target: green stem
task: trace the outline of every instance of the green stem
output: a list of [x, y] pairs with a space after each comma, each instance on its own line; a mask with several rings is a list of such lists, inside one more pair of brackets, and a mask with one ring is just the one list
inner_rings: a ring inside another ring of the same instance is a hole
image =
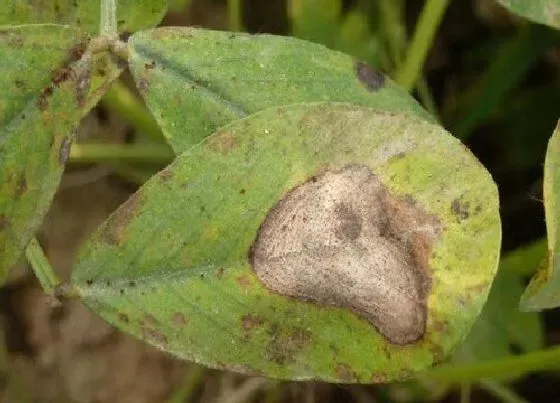
[[507, 387], [497, 382], [490, 380], [483, 380], [479, 382], [480, 386], [495, 397], [499, 399], [505, 403], [530, 403], [524, 399], [519, 396], [513, 391]]
[[206, 369], [200, 366], [196, 365], [191, 365], [188, 372], [186, 377], [182, 384], [172, 395], [166, 403], [182, 403], [191, 401], [192, 395], [196, 390], [203, 382], [206, 371]]
[[101, 0], [100, 28], [100, 35], [113, 37], [117, 35], [117, 7], [116, 0]]
[[135, 144], [129, 145], [107, 144], [72, 144], [68, 162], [76, 164], [79, 163], [83, 164], [115, 162], [127, 162], [150, 163], [165, 165], [169, 164], [173, 160], [175, 156], [168, 146], [149, 144]]
[[126, 180], [138, 185], [142, 185], [158, 172], [160, 167], [157, 168], [148, 166], [139, 166], [132, 164], [120, 164], [116, 163], [111, 165], [114, 170], [114, 173], [118, 175]]
[[461, 382], [460, 389], [460, 403], [470, 403], [471, 399], [471, 391], [472, 387], [471, 383], [467, 382]]
[[402, 0], [380, 0], [379, 5], [379, 9], [384, 39], [386, 41], [388, 52], [390, 56], [393, 67], [391, 70], [400, 68], [402, 61], [402, 55], [406, 45], [406, 34], [403, 22], [403, 5]]
[[46, 295], [54, 295], [54, 290], [61, 282], [59, 278], [55, 273], [48, 261], [40, 245], [36, 238], [33, 238], [28, 245], [26, 249], [26, 257], [30, 264], [35, 275], [39, 281]]
[[437, 106], [435, 102], [429, 86], [425, 78], [421, 77], [418, 82], [417, 87], [418, 95], [422, 104], [425, 108], [437, 121], [442, 121], [439, 115]]
[[443, 365], [425, 372], [425, 377], [437, 381], [454, 383], [465, 382], [472, 382], [488, 378], [511, 378], [535, 371], [540, 371], [560, 368], [560, 346], [556, 346], [548, 349], [533, 352], [517, 356], [510, 356], [502, 359], [476, 362], [475, 363], [458, 365], [454, 364]]
[[403, 66], [397, 73], [396, 80], [399, 84], [409, 91], [413, 89], [418, 78], [421, 74], [422, 68], [429, 49], [431, 48], [434, 36], [450, 0], [427, 0], [419, 17], [411, 43]]
[[165, 143], [163, 135], [157, 123], [150, 113], [139, 99], [121, 82], [117, 80], [107, 92], [102, 99], [102, 103], [109, 109], [114, 112], [128, 122], [140, 133], [144, 134], [151, 139], [159, 143]]
[[242, 10], [241, 5], [241, 0], [228, 0], [227, 4], [228, 20], [229, 31], [243, 31], [242, 17], [241, 10]]

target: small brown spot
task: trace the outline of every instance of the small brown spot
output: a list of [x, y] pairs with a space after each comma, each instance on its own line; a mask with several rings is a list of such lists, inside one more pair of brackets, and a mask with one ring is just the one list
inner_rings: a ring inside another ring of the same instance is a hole
[[55, 86], [59, 86], [62, 82], [69, 80], [73, 73], [72, 69], [66, 67], [62, 67], [54, 72], [53, 74], [52, 81]]
[[14, 82], [15, 86], [19, 89], [23, 89], [25, 86], [25, 85], [24, 81], [20, 80], [17, 80], [17, 78]]
[[246, 193], [246, 190], [244, 189], [242, 189], [238, 192], [243, 195], [244, 194]]
[[249, 331], [253, 329], [261, 326], [264, 322], [262, 319], [255, 315], [246, 314], [241, 319], [242, 328], [246, 331]]
[[252, 287], [252, 281], [250, 277], [246, 274], [243, 274], [236, 278], [236, 280], [237, 282], [240, 287], [245, 289], [248, 288]]
[[150, 70], [156, 67], [156, 63], [153, 59], [150, 63], [145, 63], [144, 65], [145, 69]]
[[87, 286], [89, 286], [93, 285], [94, 282], [93, 279], [87, 279], [86, 282]]
[[130, 321], [128, 315], [127, 315], [123, 313], [119, 313], [118, 316], [119, 321], [124, 322], [122, 323], [128, 324]]
[[70, 62], [74, 62], [80, 60], [85, 52], [86, 51], [89, 40], [82, 40], [71, 48], [69, 52], [70, 54]]
[[18, 181], [16, 187], [14, 195], [17, 198], [21, 197], [23, 194], [27, 192], [27, 183], [26, 179], [25, 174], [26, 173], [22, 172]]
[[456, 199], [452, 202], [451, 208], [454, 214], [458, 217], [460, 221], [467, 219], [470, 215], [469, 210], [469, 203], [464, 203], [460, 201], [462, 200]]
[[132, 221], [143, 204], [141, 194], [135, 193], [123, 204], [119, 208], [116, 212], [103, 228], [101, 235], [105, 242], [112, 245], [119, 245], [125, 237], [129, 223]]
[[336, 375], [338, 379], [345, 383], [353, 383], [358, 381], [358, 377], [357, 375], [351, 368], [348, 364], [338, 363], [335, 368]]
[[129, 285], [130, 287], [134, 287], [136, 286], [136, 282], [132, 280], [130, 282], [129, 280]]
[[372, 383], [377, 384], [381, 384], [388, 383], [388, 378], [386, 374], [381, 372], [382, 373], [373, 373], [371, 377], [371, 379]]
[[217, 272], [216, 275], [217, 278], [220, 279], [223, 277], [225, 271], [224, 267], [220, 267]]
[[233, 149], [237, 146], [237, 140], [235, 136], [230, 132], [224, 132], [220, 133], [217, 133], [209, 137], [207, 144], [207, 146], [211, 151], [220, 153], [223, 155], [227, 154]]
[[46, 86], [42, 91], [39, 96], [37, 100], [37, 107], [38, 107], [40, 111], [44, 111], [47, 107], [49, 98], [51, 97], [53, 93], [53, 88], [50, 86]]
[[431, 353], [433, 358], [433, 365], [436, 365], [442, 363], [445, 359], [445, 354], [443, 348], [439, 345], [431, 344], [428, 348], [428, 349]]
[[7, 228], [8, 226], [8, 221], [5, 215], [3, 214], [1, 214], [0, 217], [0, 232]]
[[292, 190], [272, 208], [259, 229], [256, 240], [250, 249], [249, 260], [259, 279], [268, 289], [282, 295], [322, 305], [346, 308], [369, 322], [392, 343], [402, 345], [415, 342], [425, 333], [427, 313], [426, 300], [431, 284], [429, 261], [434, 241], [441, 232], [441, 224], [438, 219], [428, 214], [413, 200], [393, 196], [379, 179], [366, 166], [350, 165], [336, 171], [326, 171]]
[[148, 83], [146, 79], [144, 78], [139, 78], [138, 81], [137, 86], [138, 84], [138, 89], [143, 92], [146, 92], [148, 89]]
[[159, 177], [164, 184], [169, 184], [173, 178], [174, 173], [172, 169], [169, 167], [165, 167], [158, 175]]
[[63, 140], [60, 147], [59, 152], [59, 161], [61, 164], [65, 164], [68, 159], [72, 142], [72, 136], [66, 136]]
[[158, 325], [159, 323], [159, 322], [153, 315], [149, 314], [145, 314], [142, 319], [143, 323], [149, 326], [153, 327]]
[[177, 312], [175, 313], [174, 313], [171, 319], [172, 323], [176, 326], [180, 327], [185, 325], [187, 322], [186, 316], [183, 313]]
[[312, 334], [308, 331], [300, 328], [290, 329], [281, 328], [278, 324], [273, 324], [268, 328], [267, 333], [269, 334], [270, 340], [267, 350], [267, 358], [271, 361], [279, 365], [283, 365], [289, 362], [293, 362], [296, 357], [294, 357], [312, 341]]
[[119, 35], [119, 39], [123, 42], [127, 43], [129, 39], [132, 34], [130, 31], [124, 31]]
[[142, 334], [144, 339], [155, 344], [158, 344], [163, 346], [167, 345], [168, 341], [168, 340], [167, 336], [160, 331], [147, 327], [142, 327]]
[[380, 72], [373, 69], [365, 62], [360, 61], [356, 63], [356, 74], [361, 83], [364, 84], [367, 89], [371, 91], [376, 91], [384, 87], [385, 83], [385, 76]]

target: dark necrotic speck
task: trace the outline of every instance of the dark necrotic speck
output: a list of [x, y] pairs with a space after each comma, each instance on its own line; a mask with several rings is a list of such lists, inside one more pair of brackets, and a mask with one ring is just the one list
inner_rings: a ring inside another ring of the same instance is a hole
[[385, 78], [384, 74], [371, 68], [367, 63], [360, 61], [356, 63], [356, 74], [358, 78], [368, 89], [372, 91], [376, 91], [384, 87], [385, 83]]

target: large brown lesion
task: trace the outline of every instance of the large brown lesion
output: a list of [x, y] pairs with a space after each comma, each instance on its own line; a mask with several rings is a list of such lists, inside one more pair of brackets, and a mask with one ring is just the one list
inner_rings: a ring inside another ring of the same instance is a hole
[[427, 213], [410, 198], [394, 197], [378, 178], [365, 166], [349, 165], [337, 171], [327, 171], [292, 190], [273, 207], [262, 224], [250, 254], [251, 263], [258, 277], [265, 286], [282, 295], [316, 303], [347, 308], [371, 323], [393, 344], [409, 344], [421, 338], [426, 328], [427, 310], [426, 301], [430, 284], [429, 260], [433, 243], [442, 229], [439, 221]]

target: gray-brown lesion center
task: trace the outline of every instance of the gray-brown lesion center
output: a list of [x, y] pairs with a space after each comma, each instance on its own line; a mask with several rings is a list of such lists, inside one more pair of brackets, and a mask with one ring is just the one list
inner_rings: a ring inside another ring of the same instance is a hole
[[266, 287], [282, 295], [326, 305], [333, 305], [349, 309], [372, 324], [393, 344], [408, 344], [417, 340], [426, 332], [426, 300], [430, 282], [428, 263], [432, 243], [440, 231], [440, 223], [414, 204], [413, 200], [402, 200], [391, 195], [377, 177], [366, 166], [350, 165], [336, 171], [328, 171], [295, 188], [274, 206], [262, 224], [252, 249], [251, 262], [256, 274]]

